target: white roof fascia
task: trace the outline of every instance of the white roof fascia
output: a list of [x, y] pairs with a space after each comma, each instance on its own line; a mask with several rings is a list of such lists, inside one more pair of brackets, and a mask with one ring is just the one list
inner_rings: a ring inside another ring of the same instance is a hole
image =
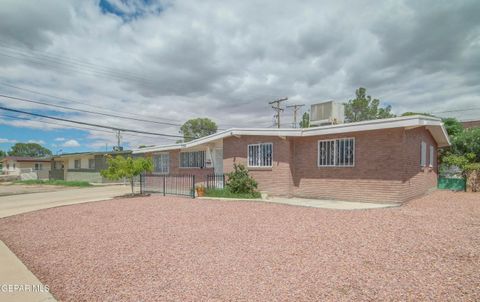
[[303, 136], [325, 135], [330, 134], [347, 133], [354, 132], [376, 130], [394, 128], [402, 128], [416, 126], [425, 126], [429, 125], [436, 126], [441, 126], [442, 122], [438, 119], [431, 118], [427, 119], [423, 119], [423, 117], [417, 116], [406, 117], [377, 120], [346, 124], [309, 128], [303, 130]]
[[165, 151], [172, 150], [181, 149], [185, 147], [185, 144], [173, 144], [169, 145], [165, 145], [155, 146], [143, 148], [136, 149], [132, 150], [132, 154], [140, 154], [154, 152]]
[[132, 152], [133, 154], [162, 151], [189, 148], [221, 139], [232, 136], [240, 136], [244, 135], [251, 136], [267, 136], [294, 137], [324, 135], [374, 130], [394, 128], [401, 128], [417, 126], [434, 126], [441, 127], [444, 138], [439, 137], [435, 137], [440, 146], [448, 146], [450, 143], [446, 132], [440, 119], [426, 116], [415, 115], [411, 116], [382, 119], [343, 124], [323, 126], [299, 129], [281, 128], [233, 128], [204, 137], [182, 144], [168, 145], [138, 149]]

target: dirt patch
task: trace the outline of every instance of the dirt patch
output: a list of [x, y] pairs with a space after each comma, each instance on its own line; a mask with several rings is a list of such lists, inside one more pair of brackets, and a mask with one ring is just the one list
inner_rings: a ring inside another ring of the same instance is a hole
[[0, 237], [43, 282], [49, 285], [54, 295], [62, 301], [266, 301], [404, 301], [479, 301], [480, 295], [480, 194], [440, 192], [440, 191], [397, 208], [351, 211], [342, 211], [297, 207], [264, 203], [215, 201], [156, 196], [115, 200], [57, 208], [19, 215], [0, 220]]

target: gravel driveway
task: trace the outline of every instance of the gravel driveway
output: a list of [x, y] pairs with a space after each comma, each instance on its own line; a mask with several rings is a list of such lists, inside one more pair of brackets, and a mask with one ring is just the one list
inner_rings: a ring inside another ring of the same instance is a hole
[[440, 191], [397, 208], [354, 211], [340, 211], [251, 202], [210, 201], [165, 197], [122, 199], [56, 208], [0, 219], [0, 237], [60, 300], [71, 301], [303, 301], [389, 300], [470, 301], [480, 300], [480, 195]]

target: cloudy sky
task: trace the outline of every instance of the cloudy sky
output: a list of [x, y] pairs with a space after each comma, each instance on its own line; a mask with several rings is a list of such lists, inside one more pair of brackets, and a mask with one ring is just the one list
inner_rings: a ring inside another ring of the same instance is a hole
[[[464, 120], [480, 119], [480, 1], [289, 1], [239, 1], [71, 0], [0, 0], [0, 94], [80, 109], [81, 112], [0, 97], [0, 106], [23, 111], [110, 126], [174, 135], [178, 135], [179, 125], [192, 117], [210, 117], [223, 129], [230, 127], [270, 127], [273, 122], [269, 101], [287, 96], [290, 104], [310, 104], [327, 100], [346, 101], [353, 98], [356, 87], [366, 87], [369, 94], [392, 106], [395, 114], [407, 111], [429, 112], [444, 116], [454, 116]], [[0, 110], [0, 148], [6, 150], [15, 142], [36, 141], [55, 151], [105, 150], [115, 144], [115, 134], [109, 129], [92, 130], [90, 126], [69, 126], [64, 122]], [[126, 147], [175, 142], [175, 137], [157, 137], [135, 134], [123, 134], [122, 141]], [[292, 113], [287, 110], [282, 117], [286, 127], [291, 123]], [[119, 115], [137, 120], [94, 114], [85, 111]]]

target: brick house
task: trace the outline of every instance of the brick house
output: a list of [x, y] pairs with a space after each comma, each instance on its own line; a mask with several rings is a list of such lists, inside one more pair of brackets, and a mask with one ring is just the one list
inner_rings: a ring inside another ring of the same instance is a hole
[[449, 146], [449, 139], [441, 120], [424, 116], [403, 117], [300, 129], [277, 129], [265, 128], [243, 129], [230, 129], [183, 144], [157, 146], [134, 150], [132, 154], [153, 157], [156, 174], [194, 174], [200, 183], [207, 175], [232, 172], [234, 162], [244, 164], [259, 184], [259, 189], [271, 195], [376, 202], [402, 202], [424, 194], [435, 188], [437, 184], [437, 148]]

